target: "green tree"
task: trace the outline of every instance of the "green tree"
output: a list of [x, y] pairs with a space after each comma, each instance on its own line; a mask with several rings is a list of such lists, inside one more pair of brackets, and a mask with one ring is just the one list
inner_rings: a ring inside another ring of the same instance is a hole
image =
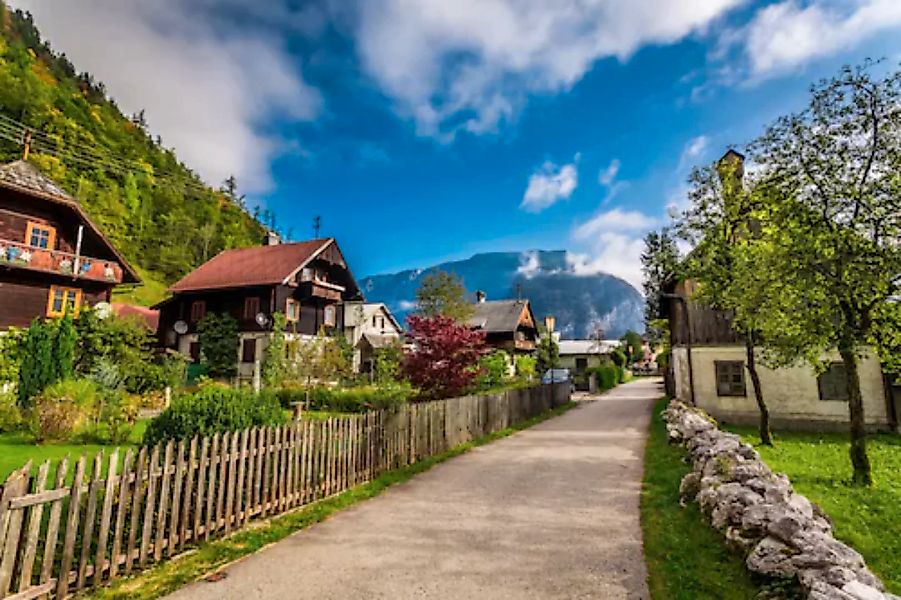
[[17, 389], [19, 407], [26, 410], [31, 407], [32, 399], [49, 385], [58, 380], [58, 371], [54, 362], [55, 326], [53, 322], [43, 321], [36, 318], [32, 322], [24, 337], [21, 348], [22, 361], [19, 370], [19, 379]]
[[234, 318], [227, 314], [208, 313], [198, 324], [199, 341], [202, 355], [202, 364], [206, 367], [209, 374], [215, 378], [230, 378], [236, 376], [237, 368], [239, 335], [238, 324]]
[[761, 337], [772, 361], [790, 364], [803, 357], [819, 367], [824, 351], [836, 350], [843, 360], [849, 401], [851, 456], [854, 483], [868, 486], [873, 480], [866, 446], [865, 417], [860, 383], [859, 358], [875, 345], [885, 352], [892, 327], [885, 327], [882, 320], [901, 291], [901, 209], [901, 109], [901, 71], [876, 80], [870, 74], [869, 64], [859, 68], [845, 67], [838, 76], [815, 85], [807, 109], [779, 119], [751, 147], [752, 157], [760, 166], [761, 184], [774, 211], [773, 227], [768, 232], [773, 250], [765, 267], [779, 282], [778, 294], [768, 294], [761, 324]]
[[376, 383], [383, 384], [387, 384], [399, 382], [403, 380], [402, 366], [403, 360], [403, 346], [401, 340], [396, 341], [373, 351], [373, 378]]
[[74, 365], [75, 351], [77, 336], [71, 315], [67, 312], [59, 322], [57, 329], [54, 351], [54, 359], [57, 370], [58, 379], [68, 379], [74, 377]]
[[537, 362], [535, 357], [527, 355], [517, 355], [515, 358], [515, 371], [517, 378], [526, 381], [530, 381], [535, 377], [537, 368]]
[[645, 299], [645, 321], [646, 333], [651, 341], [655, 343], [662, 340], [662, 329], [659, 316], [660, 304], [660, 296], [663, 290], [663, 285], [675, 276], [680, 262], [680, 258], [675, 238], [671, 233], [669, 228], [664, 228], [659, 231], [650, 231], [644, 239], [644, 248], [641, 257], [643, 280], [643, 291]]
[[508, 377], [510, 360], [509, 355], [503, 350], [496, 349], [481, 357], [479, 364], [480, 374], [477, 381], [480, 387], [487, 388], [497, 387], [503, 384]]
[[286, 317], [282, 312], [276, 312], [272, 315], [273, 323], [268, 345], [265, 350], [261, 368], [261, 377], [264, 385], [268, 387], [276, 387], [282, 383], [288, 372], [287, 355], [287, 344], [285, 335]]
[[559, 347], [551, 332], [546, 332], [541, 335], [537, 348], [537, 367], [539, 374], [543, 374], [549, 369], [558, 368], [560, 364]]
[[691, 206], [680, 221], [680, 233], [696, 245], [685, 262], [684, 271], [699, 285], [693, 299], [730, 315], [732, 327], [744, 340], [746, 358], [745, 365], [750, 377], [759, 414], [759, 435], [762, 444], [772, 445], [769, 410], [765, 400], [757, 366], [757, 348], [760, 338], [760, 319], [763, 315], [763, 304], [768, 294], [777, 292], [771, 272], [760, 268], [770, 244], [762, 235], [762, 229], [770, 223], [766, 204], [753, 184], [745, 186], [743, 156], [733, 152], [723, 157], [715, 166], [697, 170], [692, 174]]
[[425, 276], [422, 281], [416, 293], [416, 298], [419, 314], [425, 317], [431, 317], [439, 315], [449, 317], [458, 322], [464, 322], [471, 317], [474, 311], [473, 305], [466, 298], [466, 289], [461, 279], [454, 274], [438, 270]]
[[[644, 351], [642, 338], [636, 331], [628, 330], [621, 339], [623, 346], [624, 353], [627, 358], [627, 364], [631, 364], [639, 361], [644, 358]], [[625, 367], [626, 365], [621, 365]]]

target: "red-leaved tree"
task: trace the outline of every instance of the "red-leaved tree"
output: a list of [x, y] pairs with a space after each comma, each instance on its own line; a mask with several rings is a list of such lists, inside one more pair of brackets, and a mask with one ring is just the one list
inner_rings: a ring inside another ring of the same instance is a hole
[[484, 332], [475, 331], [451, 318], [439, 315], [427, 317], [413, 315], [407, 321], [409, 330], [407, 337], [413, 347], [404, 354], [404, 371], [411, 383], [419, 388], [425, 396], [436, 399], [455, 396], [465, 392], [479, 372], [479, 360], [487, 351]]

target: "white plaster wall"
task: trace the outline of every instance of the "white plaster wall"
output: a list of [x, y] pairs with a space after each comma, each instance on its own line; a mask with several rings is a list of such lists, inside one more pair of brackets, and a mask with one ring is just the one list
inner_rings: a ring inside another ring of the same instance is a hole
[[[758, 365], [763, 395], [775, 424], [782, 422], [806, 423], [812, 426], [845, 423], [849, 420], [847, 402], [820, 400], [816, 375], [811, 367], [804, 365], [772, 370]], [[746, 370], [746, 397], [717, 396], [715, 372], [715, 360], [746, 361], [745, 348], [738, 346], [720, 346], [715, 347], [694, 347], [692, 351], [696, 404], [720, 420], [742, 423], [755, 423], [758, 417], [753, 387]], [[861, 360], [859, 368], [866, 423], [872, 426], [887, 425], [888, 419], [881, 365], [875, 356], [867, 355]], [[677, 397], [685, 402], [689, 400], [687, 348], [680, 347], [673, 350]], [[838, 355], [828, 355], [829, 360], [839, 360]]]

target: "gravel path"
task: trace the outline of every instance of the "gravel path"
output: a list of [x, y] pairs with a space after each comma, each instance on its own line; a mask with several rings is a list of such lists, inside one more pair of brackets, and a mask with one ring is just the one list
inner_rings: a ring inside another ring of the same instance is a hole
[[170, 597], [200, 600], [275, 598], [357, 599], [570, 598], [648, 598], [639, 519], [643, 448], [653, 400], [663, 394], [658, 380], [641, 379], [586, 402], [563, 415], [439, 465], [433, 469], [292, 536], [227, 568], [227, 577], [215, 583], [196, 582]]

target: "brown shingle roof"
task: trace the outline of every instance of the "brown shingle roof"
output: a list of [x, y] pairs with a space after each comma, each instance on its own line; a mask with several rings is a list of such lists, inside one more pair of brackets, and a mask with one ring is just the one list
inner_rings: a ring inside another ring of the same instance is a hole
[[203, 290], [279, 284], [312, 259], [335, 240], [329, 238], [285, 244], [228, 250], [219, 254], [190, 273], [170, 287], [169, 291], [174, 293]]
[[471, 327], [483, 330], [489, 333], [510, 332], [517, 330], [523, 312], [530, 303], [526, 300], [500, 300], [479, 302], [474, 305], [474, 311], [468, 322]]
[[134, 269], [99, 228], [90, 218], [82, 206], [53, 181], [45, 176], [34, 166], [23, 160], [11, 162], [0, 166], [0, 186], [20, 193], [54, 202], [74, 210], [85, 224], [117, 258], [121, 265], [125, 274], [124, 283], [140, 283], [141, 279]]

